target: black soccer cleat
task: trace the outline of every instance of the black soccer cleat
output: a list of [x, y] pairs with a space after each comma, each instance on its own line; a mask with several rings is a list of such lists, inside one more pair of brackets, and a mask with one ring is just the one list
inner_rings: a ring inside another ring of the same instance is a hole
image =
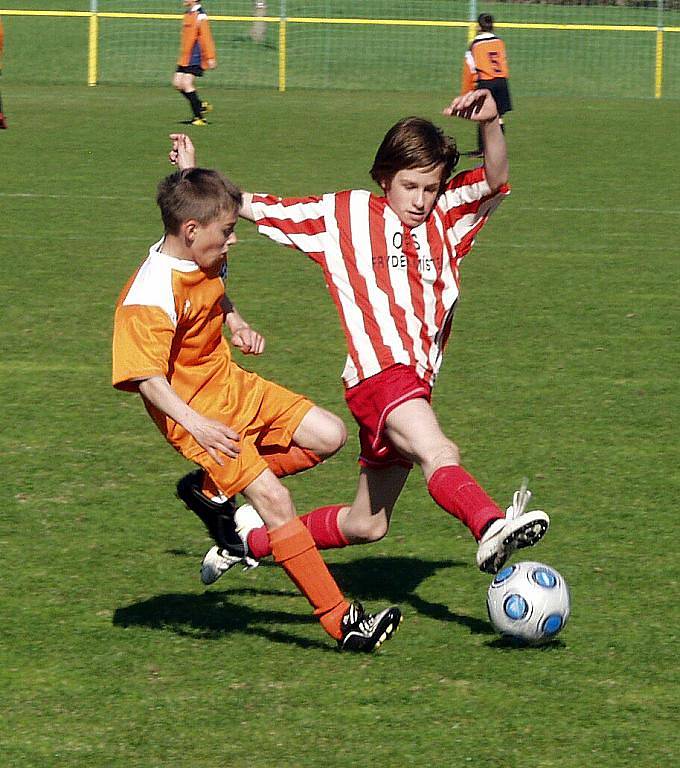
[[396, 633], [402, 620], [402, 614], [398, 607], [394, 606], [387, 608], [376, 614], [367, 613], [359, 602], [353, 602], [341, 622], [342, 637], [337, 642], [340, 651], [370, 652], [379, 648], [382, 644]]
[[199, 469], [187, 474], [178, 481], [176, 488], [176, 495], [183, 503], [201, 519], [211, 537], [219, 547], [230, 550], [235, 546], [242, 546], [241, 541], [236, 533], [233, 518], [235, 510], [235, 505], [233, 497], [223, 502], [218, 502], [210, 499], [202, 492], [203, 470]]

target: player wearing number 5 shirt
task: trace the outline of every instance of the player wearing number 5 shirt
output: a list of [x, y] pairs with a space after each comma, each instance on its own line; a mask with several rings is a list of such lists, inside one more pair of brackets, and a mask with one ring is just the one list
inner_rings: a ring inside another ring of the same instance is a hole
[[[504, 130], [503, 115], [512, 110], [512, 106], [508, 82], [509, 74], [505, 43], [493, 33], [495, 19], [489, 14], [481, 14], [478, 18], [478, 32], [471, 42], [465, 55], [462, 74], [461, 93], [465, 93], [474, 88], [490, 90], [498, 107], [501, 129]], [[483, 153], [482, 136], [478, 131], [478, 149], [467, 154], [470, 156], [481, 157]]]

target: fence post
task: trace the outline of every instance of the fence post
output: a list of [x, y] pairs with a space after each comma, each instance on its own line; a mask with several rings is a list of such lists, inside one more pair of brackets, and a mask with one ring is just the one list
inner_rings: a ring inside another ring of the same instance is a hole
[[656, 44], [655, 67], [655, 98], [660, 99], [662, 95], [663, 75], [663, 59], [664, 49], [663, 4], [664, 0], [657, 0], [657, 21]]
[[279, 25], [279, 34], [278, 38], [279, 44], [279, 64], [278, 87], [279, 92], [285, 92], [286, 88], [286, 4], [285, 0], [281, 0], [280, 4]]
[[467, 37], [469, 42], [475, 37], [476, 31], [476, 22], [478, 15], [477, 10], [477, 4], [476, 0], [469, 0], [469, 20], [468, 33]]
[[88, 86], [96, 86], [98, 74], [97, 62], [98, 54], [98, 29], [97, 0], [90, 0], [90, 11], [88, 41]]

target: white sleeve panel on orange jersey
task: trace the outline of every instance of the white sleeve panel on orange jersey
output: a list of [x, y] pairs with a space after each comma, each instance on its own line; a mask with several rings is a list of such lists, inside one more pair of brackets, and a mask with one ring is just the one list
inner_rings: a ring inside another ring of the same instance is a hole
[[186, 263], [158, 253], [152, 249], [151, 253], [139, 270], [123, 302], [123, 306], [138, 305], [159, 307], [165, 311], [174, 326], [177, 322], [177, 315], [172, 284], [172, 271], [174, 263], [182, 264]]
[[116, 310], [114, 321], [113, 360], [113, 384], [119, 388], [137, 390], [134, 380], [156, 375], [167, 375], [168, 363], [172, 341], [177, 323], [176, 299], [173, 288], [173, 272], [190, 272], [198, 269], [195, 263], [171, 257], [158, 251], [162, 241], [151, 247], [149, 255], [138, 271]]

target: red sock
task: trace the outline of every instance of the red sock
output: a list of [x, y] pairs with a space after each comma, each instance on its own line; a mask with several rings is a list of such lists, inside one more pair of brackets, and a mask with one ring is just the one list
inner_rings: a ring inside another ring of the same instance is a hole
[[[344, 505], [333, 505], [316, 509], [300, 518], [311, 534], [318, 549], [322, 550], [345, 547], [348, 543], [340, 530], [338, 524], [338, 514]], [[259, 559], [269, 556], [271, 552], [271, 547], [267, 530], [265, 526], [252, 530], [248, 536], [248, 547], [252, 557]]]
[[338, 523], [338, 514], [344, 505], [332, 505], [319, 508], [301, 517], [301, 519], [310, 532], [318, 549], [326, 549], [341, 548], [348, 545], [348, 542], [340, 530]]
[[479, 540], [485, 527], [494, 519], [503, 518], [504, 514], [498, 506], [478, 484], [474, 478], [470, 475], [459, 465], [450, 465], [439, 468], [431, 476], [428, 483], [428, 490], [433, 499], [446, 511], [458, 518], [463, 524], [467, 526], [475, 538]]

